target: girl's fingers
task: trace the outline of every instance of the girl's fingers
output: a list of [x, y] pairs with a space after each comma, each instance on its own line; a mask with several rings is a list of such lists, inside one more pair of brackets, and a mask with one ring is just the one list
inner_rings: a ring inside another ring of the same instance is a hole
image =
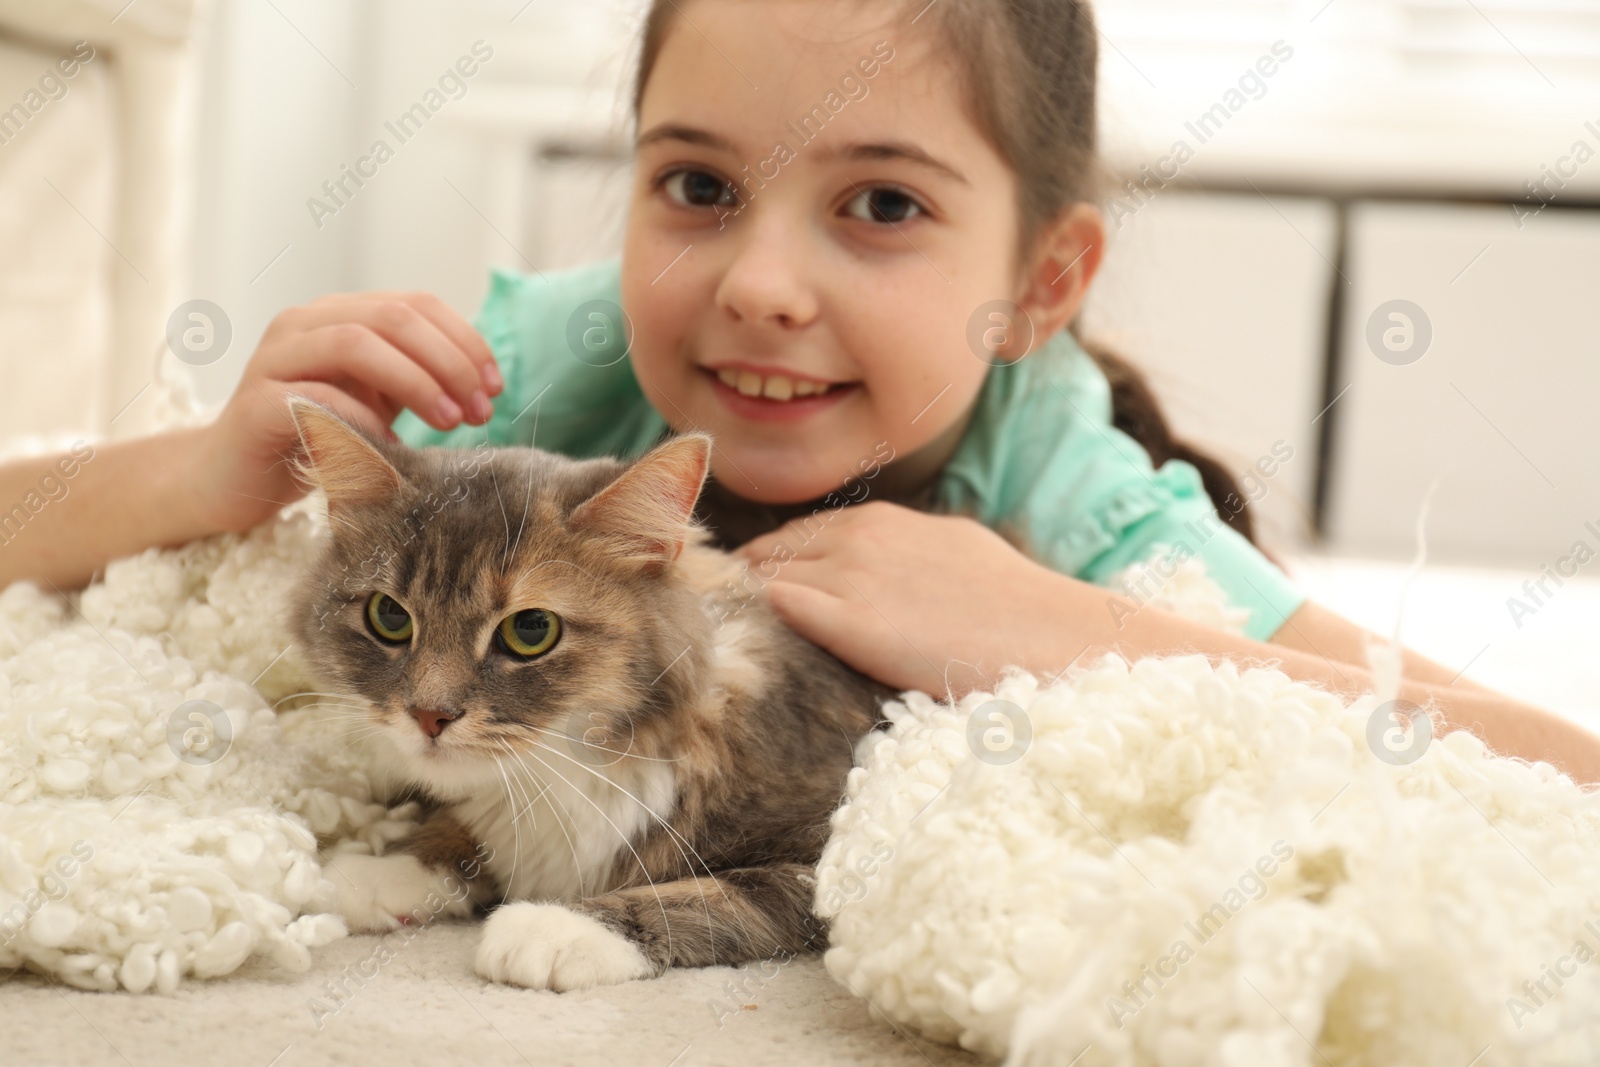
[[849, 657], [841, 655], [840, 645], [848, 645], [848, 627], [840, 626], [847, 606], [844, 601], [809, 585], [788, 581], [771, 581], [764, 586], [764, 593], [770, 606], [787, 625], [805, 638], [849, 662]]
[[298, 395], [321, 404], [377, 437], [393, 441], [398, 439], [381, 416], [365, 403], [352, 397], [348, 393], [329, 383], [309, 380], [280, 383], [281, 391], [278, 401], [285, 416], [289, 417], [287, 398], [291, 395]]
[[779, 563], [792, 551], [794, 559], [812, 559], [821, 558], [820, 539], [813, 531], [807, 531], [796, 519], [776, 530], [753, 539], [736, 549], [735, 553], [753, 566], [774, 556]]
[[386, 291], [355, 294], [332, 298], [346, 303], [379, 302], [399, 303], [409, 307], [425, 318], [471, 362], [478, 381], [491, 396], [500, 393], [503, 385], [493, 353], [486, 341], [470, 323], [435, 294], [424, 292], [393, 292]]
[[[409, 304], [401, 301], [385, 301], [365, 306], [359, 321], [430, 374], [450, 395], [467, 418], [476, 423], [486, 422], [492, 413], [478, 366], [426, 316]], [[418, 410], [426, 418], [428, 413]]]
[[[387, 341], [400, 356], [422, 368], [449, 395], [462, 416], [476, 423], [486, 422], [492, 413], [482, 365], [494, 363], [486, 343], [440, 301], [400, 299], [409, 294], [357, 294], [327, 298], [303, 307], [292, 309], [281, 317], [285, 334], [267, 365], [260, 368], [261, 373], [282, 380], [297, 377], [328, 377], [306, 363], [305, 337], [339, 326], [361, 326]], [[417, 413], [435, 425], [442, 412], [417, 408]], [[465, 349], [452, 334], [459, 336], [469, 346]]]
[[465, 319], [434, 294], [423, 292], [405, 294], [406, 302], [427, 318], [440, 332], [451, 340], [473, 363], [490, 396], [498, 395], [504, 386], [492, 350], [480, 333]]
[[[404, 406], [371, 387], [355, 379], [345, 379], [331, 383], [374, 413], [375, 417], [383, 422], [384, 427], [390, 427]], [[399, 439], [390, 433], [390, 440]]]
[[311, 330], [303, 336], [275, 369], [280, 380], [333, 380], [349, 378], [399, 405], [410, 408], [433, 427], [447, 431], [460, 423], [463, 414], [461, 405], [443, 389], [437, 379], [376, 332], [361, 324], [343, 322]]
[[785, 561], [780, 554], [768, 563], [755, 563], [750, 566], [750, 575], [753, 580], [764, 587], [780, 581], [792, 585], [803, 585], [842, 599], [852, 599], [855, 595], [843, 580], [838, 567], [824, 561], [795, 558]]

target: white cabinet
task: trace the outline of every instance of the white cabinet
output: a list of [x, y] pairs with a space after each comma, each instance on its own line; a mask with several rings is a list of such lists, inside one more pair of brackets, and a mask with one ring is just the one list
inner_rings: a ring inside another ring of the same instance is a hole
[[[1419, 507], [1431, 482], [1438, 481], [1428, 520], [1429, 553], [1438, 560], [1498, 562], [1532, 569], [1565, 555], [1579, 537], [1600, 550], [1600, 538], [1585, 529], [1587, 520], [1600, 527], [1600, 426], [1600, 300], [1600, 213], [1549, 208], [1519, 228], [1507, 207], [1363, 203], [1351, 209], [1346, 300], [1338, 374], [1351, 388], [1338, 404], [1328, 531], [1335, 550], [1368, 555], [1410, 555]], [[1383, 306], [1398, 299], [1415, 304], [1411, 351], [1389, 351], [1381, 334], [1400, 344], [1408, 325]], [[1369, 323], [1381, 308], [1376, 347], [1368, 342]], [[1424, 328], [1432, 335], [1424, 352], [1419, 345]]]

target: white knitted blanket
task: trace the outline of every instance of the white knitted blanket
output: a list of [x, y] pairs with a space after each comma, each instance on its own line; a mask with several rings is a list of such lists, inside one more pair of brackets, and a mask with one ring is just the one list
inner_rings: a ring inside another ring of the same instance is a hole
[[0, 968], [28, 967], [82, 988], [174, 991], [183, 978], [226, 975], [258, 953], [296, 971], [310, 966], [309, 949], [344, 934], [343, 921], [322, 912], [332, 888], [318, 870], [316, 835], [370, 849], [408, 832], [410, 809], [386, 810], [332, 717], [309, 696], [287, 700], [275, 715], [272, 702], [311, 688], [283, 630], [284, 595], [310, 552], [320, 520], [304, 508], [243, 536], [230, 535], [117, 561], [89, 589], [66, 598], [24, 582], [0, 592]]
[[1268, 668], [1243, 669], [1193, 656], [1127, 662], [1110, 656], [1047, 687], [1021, 673], [952, 707], [915, 693], [890, 708], [893, 728], [864, 740], [818, 874], [817, 909], [833, 922], [827, 970], [897, 1024], [1022, 1064], [1296, 1067], [1393, 1064], [1453, 1066], [1599, 1063], [1600, 793], [1583, 792], [1549, 766], [1493, 757], [1469, 734], [1400, 733], [1373, 695], [1347, 703]]

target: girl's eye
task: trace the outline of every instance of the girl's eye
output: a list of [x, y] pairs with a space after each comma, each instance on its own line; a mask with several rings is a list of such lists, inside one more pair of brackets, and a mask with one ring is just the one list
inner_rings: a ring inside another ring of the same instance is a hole
[[530, 659], [546, 654], [558, 641], [561, 631], [559, 616], [541, 609], [527, 609], [506, 617], [499, 625], [496, 632], [500, 646], [507, 653], [519, 658]]
[[737, 193], [729, 183], [706, 171], [685, 169], [672, 172], [662, 180], [661, 186], [674, 201], [689, 207], [738, 206]]
[[387, 594], [376, 591], [369, 600], [366, 614], [368, 623], [374, 634], [384, 641], [396, 644], [404, 643], [411, 638], [413, 631], [413, 621], [407, 610]]
[[896, 224], [923, 212], [922, 207], [909, 195], [889, 187], [877, 187], [861, 191], [846, 204], [845, 210], [851, 217], [870, 222]]

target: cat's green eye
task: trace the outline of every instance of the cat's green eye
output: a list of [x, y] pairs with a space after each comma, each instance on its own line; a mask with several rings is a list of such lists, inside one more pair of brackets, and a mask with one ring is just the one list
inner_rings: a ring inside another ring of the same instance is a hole
[[545, 654], [556, 644], [562, 630], [559, 617], [542, 609], [527, 609], [506, 617], [497, 627], [497, 635], [502, 648], [511, 655], [523, 658], [532, 658]]
[[366, 613], [369, 626], [380, 639], [393, 643], [403, 643], [411, 638], [413, 631], [413, 621], [407, 610], [387, 594], [377, 592], [369, 599]]

